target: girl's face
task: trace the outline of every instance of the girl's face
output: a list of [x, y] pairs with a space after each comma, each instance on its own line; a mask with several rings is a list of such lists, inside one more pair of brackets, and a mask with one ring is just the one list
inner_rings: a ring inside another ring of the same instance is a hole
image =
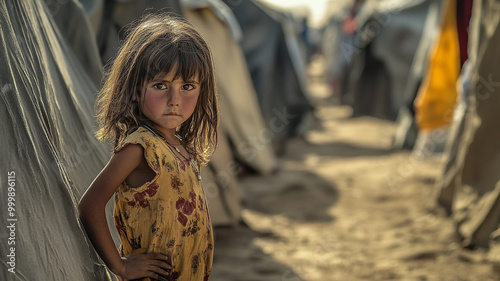
[[141, 94], [142, 98], [141, 110], [143, 114], [155, 124], [157, 129], [164, 133], [165, 137], [174, 137], [176, 127], [180, 126], [185, 121], [193, 114], [200, 91], [200, 84], [198, 79], [198, 75], [185, 82], [180, 76], [175, 80], [173, 80], [177, 69], [173, 68], [165, 77], [156, 77], [150, 81], [146, 81], [146, 88], [143, 87]]

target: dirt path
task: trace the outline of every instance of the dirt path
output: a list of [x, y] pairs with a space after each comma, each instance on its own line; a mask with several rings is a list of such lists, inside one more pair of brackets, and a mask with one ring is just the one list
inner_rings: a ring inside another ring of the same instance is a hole
[[[485, 250], [463, 250], [455, 237], [452, 222], [435, 207], [435, 191], [433, 185], [435, 178], [441, 171], [442, 161], [438, 158], [415, 160], [408, 151], [391, 151], [390, 146], [395, 130], [393, 123], [365, 117], [351, 119], [349, 108], [322, 101], [317, 109], [317, 115], [321, 121], [323, 128], [312, 131], [303, 139], [291, 140], [282, 159], [282, 170], [276, 175], [244, 178], [241, 183], [245, 191], [245, 207], [243, 216], [249, 227], [225, 228], [216, 228], [216, 251], [212, 279], [217, 281], [260, 280], [299, 281], [401, 280], [440, 281], [477, 281], [500, 280], [500, 275], [487, 263]], [[324, 85], [312, 83], [311, 89], [321, 99]]]

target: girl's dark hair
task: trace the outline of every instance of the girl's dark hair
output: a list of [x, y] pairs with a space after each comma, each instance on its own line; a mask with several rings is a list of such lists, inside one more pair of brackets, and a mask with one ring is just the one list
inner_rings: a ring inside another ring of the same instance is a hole
[[141, 91], [149, 81], [158, 76], [167, 74], [177, 65], [176, 73], [174, 79], [180, 77], [186, 81], [198, 75], [200, 84], [200, 94], [193, 114], [178, 128], [177, 133], [186, 148], [199, 164], [206, 164], [209, 156], [213, 153], [217, 145], [218, 111], [213, 56], [209, 47], [202, 37], [186, 19], [169, 14], [156, 15], [152, 14], [141, 18], [133, 28], [129, 29], [126, 38], [106, 76], [105, 84], [99, 93], [96, 104], [98, 125], [97, 138], [103, 140], [111, 140], [115, 147], [128, 135], [142, 125], [151, 125], [151, 121], [144, 116], [140, 109], [142, 101]]

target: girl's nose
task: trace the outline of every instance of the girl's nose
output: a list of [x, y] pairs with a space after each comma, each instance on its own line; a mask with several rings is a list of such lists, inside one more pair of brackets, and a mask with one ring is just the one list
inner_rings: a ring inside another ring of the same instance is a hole
[[168, 106], [179, 106], [180, 102], [180, 90], [172, 87], [169, 92], [169, 94], [167, 102]]

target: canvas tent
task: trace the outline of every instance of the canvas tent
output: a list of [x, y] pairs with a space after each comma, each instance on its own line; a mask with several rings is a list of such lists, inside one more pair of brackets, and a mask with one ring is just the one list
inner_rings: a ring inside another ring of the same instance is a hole
[[390, 120], [395, 120], [401, 107], [409, 102], [405, 97], [406, 86], [409, 78], [417, 49], [425, 29], [429, 30], [434, 27], [424, 24], [429, 14], [429, 9], [435, 1], [424, 0], [414, 1], [403, 0], [397, 1], [375, 1], [367, 0], [356, 17], [359, 28], [352, 43], [343, 46], [338, 56], [346, 53], [352, 55], [352, 60], [346, 77], [342, 84], [340, 94], [346, 102], [352, 106], [354, 115], [367, 115]]
[[[0, 61], [2, 65], [0, 73], [1, 96], [0, 111], [3, 132], [0, 136], [2, 145], [1, 156], [2, 191], [6, 191], [7, 175], [12, 170], [15, 174], [15, 210], [10, 217], [6, 208], [0, 208], [0, 215], [3, 219], [16, 217], [14, 236], [15, 274], [8, 271], [7, 261], [12, 260], [5, 254], [12, 251], [7, 243], [0, 243], [2, 267], [0, 280], [112, 280], [104, 267], [88, 244], [78, 218], [76, 203], [83, 191], [106, 162], [109, 154], [109, 148], [98, 142], [92, 135], [95, 126], [93, 118], [93, 106], [96, 87], [59, 31], [47, 5], [40, 1], [28, 0], [24, 1], [0, 1]], [[1, 206], [7, 206], [7, 192], [1, 192]], [[7, 239], [6, 232], [2, 231], [2, 240]]]
[[140, 1], [134, 0], [120, 0], [116, 1], [110, 0], [80, 0], [85, 9], [87, 17], [96, 38], [102, 61], [106, 64], [113, 60], [120, 45], [120, 40], [124, 39], [122, 30], [125, 26], [131, 23], [136, 19], [148, 13], [155, 13], [159, 11], [171, 13], [177, 15], [182, 15], [182, 9], [179, 0], [144, 0]]
[[395, 148], [413, 148], [418, 137], [418, 130], [415, 119], [415, 115], [414, 102], [425, 74], [428, 67], [428, 62], [429, 54], [438, 34], [442, 20], [443, 1], [433, 1], [429, 3], [429, 8], [425, 19], [422, 36], [417, 47], [415, 55], [412, 61], [411, 66], [406, 85], [402, 93], [402, 104], [397, 115], [397, 130], [393, 146]]
[[59, 3], [60, 2], [45, 1], [47, 4], [48, 10], [62, 36], [71, 49], [85, 71], [92, 80], [96, 86], [100, 85], [102, 77], [102, 69], [103, 67], [99, 52], [97, 42], [92, 27], [87, 19], [82, 6], [79, 1], [66, 1]]
[[471, 23], [469, 29], [469, 71], [463, 79], [464, 92], [460, 103], [456, 109], [455, 121], [452, 127], [447, 148], [447, 160], [445, 169], [437, 184], [440, 191], [438, 195], [438, 202], [450, 213], [456, 224], [457, 233], [463, 240], [463, 245], [471, 247], [479, 246], [484, 247], [492, 247], [490, 251], [492, 260], [498, 264], [500, 259], [500, 148], [498, 140], [500, 136], [500, 127], [498, 123], [500, 115], [500, 71], [497, 64], [500, 59], [498, 48], [500, 41], [500, 20], [497, 11], [500, 6], [500, 1], [474, 1], [473, 5]]
[[225, 1], [234, 13], [242, 29], [243, 38], [240, 44], [244, 54], [261, 109], [265, 123], [270, 130], [265, 137], [271, 139], [275, 149], [278, 153], [283, 151], [285, 143], [287, 139], [300, 133], [303, 124], [306, 128], [307, 121], [311, 117], [312, 107], [308, 98], [304, 75], [306, 55], [305, 50], [301, 46], [301, 41], [297, 38], [298, 34], [290, 17], [259, 2], [247, 0], [249, 1]]
[[414, 101], [414, 120], [418, 127], [419, 132], [414, 145], [412, 153], [417, 157], [424, 158], [434, 154], [443, 152], [450, 124], [451, 124], [455, 105], [457, 100], [457, 89], [456, 85], [460, 72], [461, 65], [460, 60], [460, 47], [458, 37], [459, 32], [457, 28], [457, 10], [458, 6], [456, 0], [445, 0], [443, 4], [442, 14], [438, 33], [429, 54], [428, 61], [428, 65], [425, 71], [425, 75], [419, 88], [418, 93]]

